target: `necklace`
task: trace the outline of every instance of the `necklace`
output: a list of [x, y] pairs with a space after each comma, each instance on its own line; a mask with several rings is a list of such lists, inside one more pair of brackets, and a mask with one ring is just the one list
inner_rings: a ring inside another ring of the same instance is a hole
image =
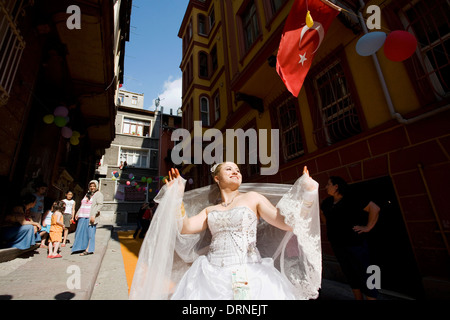
[[237, 193], [230, 202], [226, 203], [227, 202], [223, 202], [220, 204], [224, 207], [226, 207], [230, 205], [239, 194], [240, 193]]

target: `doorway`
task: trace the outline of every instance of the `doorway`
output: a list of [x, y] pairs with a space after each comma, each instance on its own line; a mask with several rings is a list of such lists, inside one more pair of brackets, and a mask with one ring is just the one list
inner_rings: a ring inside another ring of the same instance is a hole
[[381, 289], [397, 292], [416, 299], [423, 298], [424, 294], [421, 277], [409, 239], [407, 231], [392, 182], [389, 176], [353, 184], [351, 185], [354, 190], [358, 192], [363, 192], [371, 198], [380, 208], [380, 212], [378, 222], [368, 235], [368, 240], [371, 256], [372, 264], [380, 267], [381, 273]]

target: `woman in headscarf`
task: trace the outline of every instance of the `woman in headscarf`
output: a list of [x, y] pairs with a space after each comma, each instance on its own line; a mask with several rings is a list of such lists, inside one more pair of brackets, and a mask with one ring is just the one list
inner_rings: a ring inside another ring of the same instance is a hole
[[93, 254], [95, 250], [95, 240], [96, 228], [100, 215], [100, 211], [103, 205], [103, 194], [98, 189], [98, 181], [93, 180], [89, 182], [88, 191], [82, 200], [81, 205], [75, 216], [75, 220], [77, 221], [77, 226], [74, 243], [72, 247], [72, 254], [77, 252], [84, 251], [79, 255], [84, 256]]

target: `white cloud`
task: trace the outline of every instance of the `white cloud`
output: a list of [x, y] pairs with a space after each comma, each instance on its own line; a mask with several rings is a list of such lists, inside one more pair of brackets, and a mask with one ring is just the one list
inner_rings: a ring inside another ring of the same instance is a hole
[[[176, 114], [177, 110], [181, 107], [182, 101], [182, 78], [174, 79], [171, 75], [168, 80], [166, 80], [163, 87], [164, 91], [158, 96], [161, 100], [160, 105], [164, 107], [164, 113], [169, 113], [171, 108], [173, 110], [173, 114]], [[157, 98], [156, 97], [153, 101]]]

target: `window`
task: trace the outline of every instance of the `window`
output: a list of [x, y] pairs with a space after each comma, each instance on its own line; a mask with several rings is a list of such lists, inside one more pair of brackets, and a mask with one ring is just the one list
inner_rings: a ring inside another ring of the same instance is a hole
[[119, 93], [119, 104], [123, 104], [124, 102], [124, 94], [123, 93]]
[[193, 128], [193, 121], [194, 123], [193, 116], [193, 100], [191, 99], [188, 104], [187, 102], [183, 108], [182, 123], [183, 121], [183, 128], [188, 129], [186, 130], [191, 131]]
[[210, 56], [211, 54], [211, 58], [212, 72], [216, 71], [218, 67], [217, 47], [218, 46], [214, 46], [211, 51]]
[[353, 101], [340, 59], [336, 59], [313, 77], [314, 85], [314, 96], [316, 97], [318, 107], [315, 113], [315, 125], [316, 129], [315, 134], [316, 142], [319, 146], [328, 145], [344, 140], [361, 132], [361, 127], [354, 101]]
[[150, 129], [151, 123], [148, 121], [139, 120], [130, 118], [124, 118], [123, 122], [122, 131], [123, 134], [127, 134], [141, 136], [148, 137], [150, 134]]
[[201, 97], [200, 100], [200, 112], [201, 116], [202, 126], [206, 126], [205, 127], [210, 125], [209, 116], [209, 102], [208, 98], [204, 97]]
[[137, 105], [138, 100], [137, 96], [132, 96], [132, 105]]
[[214, 97], [214, 107], [215, 113], [214, 120], [217, 121], [220, 119], [220, 96], [219, 91]]
[[284, 159], [288, 161], [304, 154], [303, 144], [299, 124], [299, 117], [297, 113], [298, 104], [293, 96], [289, 95], [283, 95], [277, 99], [276, 106], [276, 113], [280, 134]]
[[410, 1], [410, 3], [402, 8], [400, 18], [406, 30], [414, 34], [418, 42], [418, 56], [423, 69], [425, 70], [425, 76], [429, 81], [434, 91], [435, 96], [439, 99], [450, 95], [450, 24], [449, 20], [450, 14], [450, 5], [448, 1], [428, 0], [419, 0], [417, 1]]
[[187, 27], [185, 34], [183, 38], [183, 51], [184, 53], [187, 49], [191, 41], [192, 37], [192, 20], [191, 18]]
[[0, 84], [0, 105], [6, 104], [13, 84], [17, 69], [21, 59], [25, 44], [17, 26], [17, 21], [20, 16], [23, 15], [22, 9], [23, 1], [15, 1], [9, 0], [0, 2], [0, 34], [3, 39], [8, 39], [0, 43], [0, 54], [2, 57], [0, 60]]
[[211, 31], [215, 23], [215, 13], [214, 6], [213, 6], [210, 13], [209, 14], [209, 23], [210, 29]]
[[206, 17], [202, 14], [199, 14], [198, 17], [198, 34], [201, 35], [207, 35]]
[[204, 52], [200, 52], [199, 55], [199, 76], [202, 77], [207, 78], [209, 74], [208, 69], [208, 55]]
[[283, 5], [287, 0], [270, 0], [271, 10], [272, 10], [272, 14], [275, 14]]
[[145, 168], [149, 168], [150, 166], [148, 162], [149, 158], [149, 151], [147, 150], [135, 149], [131, 149], [121, 148], [120, 155], [120, 159], [119, 161], [127, 162], [128, 167]]
[[256, 39], [259, 34], [259, 26], [256, 7], [254, 1], [250, 1], [241, 16], [245, 50], [247, 52], [256, 40]]

